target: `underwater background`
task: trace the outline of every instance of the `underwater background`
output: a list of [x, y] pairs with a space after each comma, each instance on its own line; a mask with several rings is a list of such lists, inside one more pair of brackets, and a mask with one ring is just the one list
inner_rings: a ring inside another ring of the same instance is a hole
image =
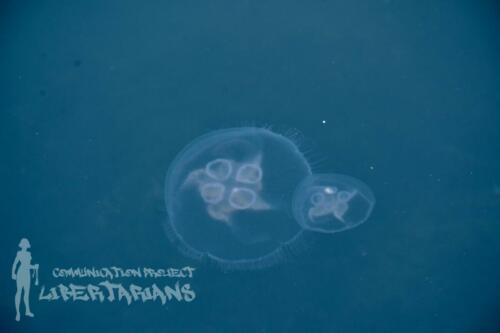
[[[384, 332], [498, 332], [500, 328], [500, 130], [500, 7], [493, 1], [294, 1], [102, 1], [4, 1], [0, 5], [0, 236], [0, 332]], [[209, 131], [237, 126], [267, 126], [281, 133], [298, 132], [315, 171], [347, 174], [367, 182], [378, 200], [369, 221], [354, 229], [331, 235], [318, 235], [308, 249], [269, 269], [227, 272], [183, 256], [165, 236], [164, 178], [169, 165], [186, 144]], [[197, 298], [191, 303], [171, 301], [164, 305], [155, 302], [38, 302], [39, 287], [32, 286], [31, 306], [35, 316], [16, 322], [14, 304], [15, 283], [11, 278], [11, 268], [21, 237], [29, 238], [34, 262], [40, 264], [40, 285], [54, 286], [62, 282], [52, 277], [52, 267], [196, 267], [191, 283]]]

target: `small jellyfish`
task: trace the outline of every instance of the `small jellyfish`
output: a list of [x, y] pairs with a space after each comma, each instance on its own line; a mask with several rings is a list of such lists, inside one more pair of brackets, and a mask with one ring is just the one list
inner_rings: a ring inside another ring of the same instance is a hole
[[178, 154], [168, 170], [165, 185], [165, 199], [168, 217], [165, 229], [169, 238], [184, 254], [197, 259], [207, 259], [227, 269], [256, 269], [272, 265], [284, 259], [292, 248], [299, 243], [303, 229], [292, 216], [290, 209], [294, 191], [300, 181], [311, 174], [310, 165], [293, 141], [284, 136], [263, 128], [246, 127], [215, 131], [196, 139]]
[[296, 188], [292, 204], [293, 214], [297, 221], [304, 229], [314, 231], [326, 233], [334, 233], [355, 227], [366, 221], [372, 212], [375, 202], [375, 198], [370, 188], [361, 181], [349, 176], [334, 174], [316, 174], [307, 177]]

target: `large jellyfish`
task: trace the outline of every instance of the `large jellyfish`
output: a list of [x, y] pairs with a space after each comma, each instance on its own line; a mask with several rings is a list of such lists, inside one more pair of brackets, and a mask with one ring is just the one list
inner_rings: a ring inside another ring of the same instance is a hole
[[245, 127], [216, 131], [196, 139], [177, 155], [167, 174], [165, 188], [165, 198], [168, 215], [166, 230], [169, 237], [182, 252], [196, 259], [207, 259], [226, 268], [247, 269], [269, 266], [284, 259], [291, 248], [300, 241], [303, 228], [294, 218], [291, 211], [291, 206], [294, 190], [301, 181], [311, 174], [310, 165], [293, 141], [284, 136], [263, 128]]

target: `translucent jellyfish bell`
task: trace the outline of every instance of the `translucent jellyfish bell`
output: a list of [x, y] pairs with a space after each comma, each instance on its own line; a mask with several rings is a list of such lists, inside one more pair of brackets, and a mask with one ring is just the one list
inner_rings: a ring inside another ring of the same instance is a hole
[[311, 174], [309, 163], [293, 142], [286, 137], [263, 128], [246, 127], [214, 131], [195, 140], [179, 153], [171, 165], [167, 174], [165, 188], [165, 196], [168, 218], [165, 229], [171, 241], [185, 254], [194, 258], [207, 258], [225, 268], [236, 269], [260, 268], [271, 265], [283, 259], [300, 238], [303, 230], [290, 213], [290, 206], [295, 188], [303, 179]]
[[334, 174], [315, 174], [307, 177], [299, 184], [295, 191], [292, 206], [293, 214], [299, 224], [305, 229], [313, 231], [328, 233], [333, 233], [338, 232], [358, 226], [367, 220], [373, 209], [375, 202], [375, 198], [370, 188], [365, 184], [359, 180], [349, 176]]

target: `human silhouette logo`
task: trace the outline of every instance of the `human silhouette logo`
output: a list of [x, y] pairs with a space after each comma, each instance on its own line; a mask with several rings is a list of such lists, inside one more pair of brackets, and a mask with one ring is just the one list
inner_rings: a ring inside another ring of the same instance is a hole
[[15, 296], [16, 321], [20, 321], [21, 315], [20, 317], [21, 295], [23, 298], [25, 309], [25, 315], [29, 317], [34, 317], [34, 314], [30, 311], [29, 298], [32, 277], [35, 277], [35, 285], [38, 285], [38, 270], [39, 266], [38, 264], [32, 265], [31, 262], [32, 259], [31, 254], [28, 250], [31, 246], [28, 239], [22, 238], [19, 244], [20, 249], [17, 253], [12, 268], [12, 279], [16, 281], [16, 286], [17, 288]]

